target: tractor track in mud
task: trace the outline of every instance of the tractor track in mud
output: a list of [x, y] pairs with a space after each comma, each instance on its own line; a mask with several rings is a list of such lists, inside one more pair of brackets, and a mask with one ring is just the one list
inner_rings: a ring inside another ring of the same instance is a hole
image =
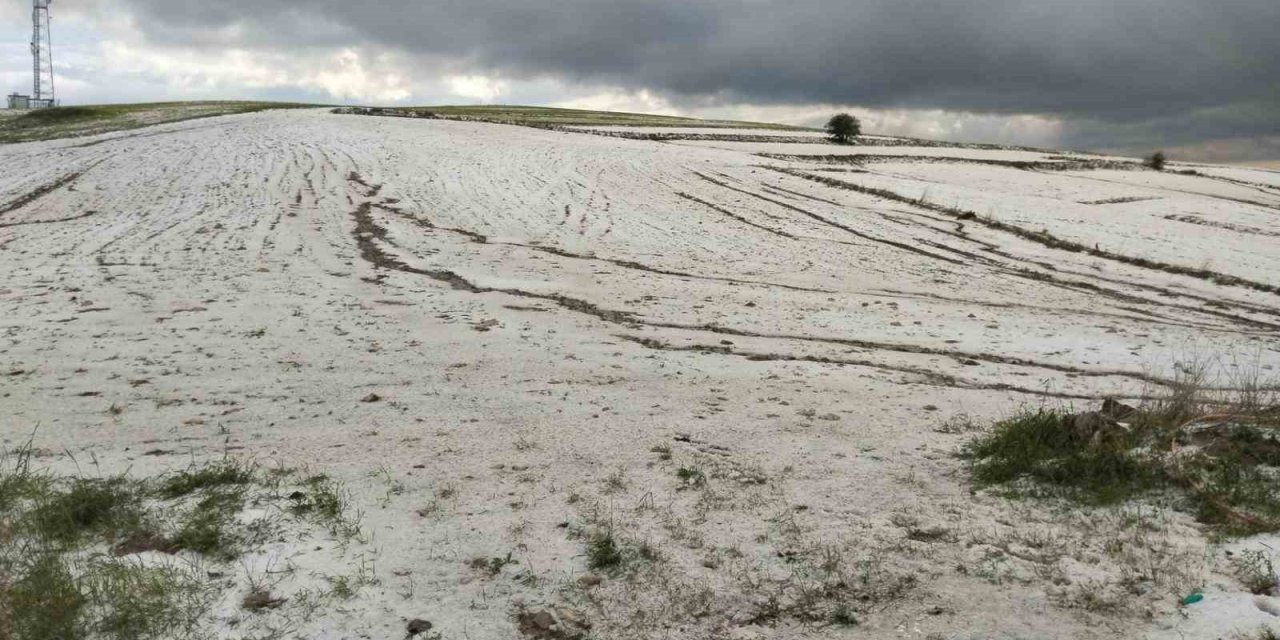
[[705, 345], [695, 344], [678, 346], [655, 339], [625, 334], [613, 334], [617, 338], [637, 344], [649, 349], [673, 352], [689, 352], [739, 357], [755, 362], [803, 362], [868, 368], [886, 372], [921, 376], [924, 380], [913, 384], [974, 390], [1009, 391], [1044, 397], [1079, 400], [1095, 400], [1107, 397], [1119, 399], [1140, 399], [1136, 397], [1105, 395], [1072, 394], [1018, 386], [1005, 383], [983, 383], [965, 379], [920, 367], [893, 365], [867, 360], [821, 356], [768, 353], [739, 350], [727, 345]]
[[[556, 247], [507, 241], [494, 241], [482, 234], [466, 229], [440, 226], [418, 215], [413, 215], [396, 206], [399, 201], [389, 199], [375, 203], [371, 203], [373, 207], [394, 215], [423, 228], [462, 235], [472, 242], [494, 246], [510, 246], [576, 260], [593, 261], [671, 277], [765, 288], [775, 288], [801, 292], [829, 295], [877, 295], [872, 292], [843, 292], [835, 290], [702, 274], [659, 268], [632, 261], [572, 252]], [[926, 294], [912, 294], [888, 291], [901, 297], [921, 297], [994, 308], [1016, 308], [1049, 313], [1069, 313], [1083, 316], [1125, 320], [1159, 325], [1238, 333], [1242, 331], [1212, 325], [1180, 322], [1144, 309], [1119, 307], [1140, 317], [1112, 313], [1078, 310], [1058, 309], [1040, 306], [976, 301]], [[1280, 325], [1264, 323], [1220, 312], [1213, 312], [1177, 305], [1167, 305], [1189, 311], [1207, 313], [1240, 323], [1251, 324], [1264, 329], [1280, 329]], [[1093, 288], [1087, 282], [1071, 287], [1069, 282], [1055, 281], [1051, 283], [1073, 291], [1108, 294], [1108, 290]], [[1112, 297], [1127, 301], [1149, 302], [1142, 298], [1116, 293]]]
[[465, 236], [473, 243], [495, 246], [515, 247], [571, 259], [604, 263], [628, 269], [685, 279], [699, 280], [765, 288], [776, 288], [795, 291], [831, 295], [840, 293], [834, 290], [742, 279], [723, 276], [714, 276], [659, 268], [628, 260], [609, 258], [573, 252], [556, 247], [507, 241], [495, 241], [482, 234], [465, 229], [439, 226], [421, 216], [413, 215], [396, 206], [394, 202], [372, 203], [373, 207], [398, 216], [414, 224], [427, 229], [452, 233]]
[[1245, 288], [1280, 296], [1280, 286], [1259, 282], [1236, 276], [1120, 254], [1056, 237], [1046, 233], [1034, 232], [1015, 225], [978, 216], [975, 212], [956, 209], [908, 198], [889, 190], [869, 187], [782, 167], [770, 167], [775, 171], [835, 188], [858, 192], [922, 208], [961, 220], [967, 220], [991, 229], [1004, 232], [1049, 248], [1075, 253], [1083, 253], [1094, 257], [1152, 270], [1204, 280], [1218, 285]]
[[769, 159], [803, 163], [841, 165], [847, 164], [861, 166], [884, 163], [927, 164], [971, 164], [992, 166], [1031, 171], [1125, 170], [1141, 170], [1146, 167], [1137, 162], [1096, 159], [1026, 160], [1008, 160], [946, 156], [901, 155], [891, 154], [856, 154], [822, 155], [757, 153], [756, 156]]
[[775, 229], [752, 222], [724, 208], [683, 192], [677, 192], [676, 195], [687, 200], [694, 202], [749, 226], [759, 229], [771, 234], [794, 240], [798, 237], [785, 231]]
[[551, 302], [566, 310], [591, 316], [607, 323], [622, 325], [632, 329], [645, 327], [649, 328], [713, 333], [719, 335], [836, 345], [867, 350], [940, 356], [965, 361], [1035, 368], [1087, 377], [1120, 377], [1162, 386], [1172, 386], [1174, 381], [1138, 372], [1121, 370], [1090, 370], [1072, 366], [1040, 362], [1023, 358], [945, 349], [898, 343], [886, 343], [854, 339], [756, 332], [710, 324], [698, 324], [667, 322], [644, 319], [634, 312], [607, 309], [588, 301], [559, 294], [536, 293], [517, 288], [480, 286], [451, 270], [418, 268], [383, 250], [379, 243], [391, 244], [387, 230], [376, 223], [372, 215], [373, 203], [365, 201], [359, 204], [352, 213], [355, 223], [352, 233], [362, 259], [377, 268], [424, 276], [448, 285], [454, 289], [476, 294], [496, 293]]
[[25, 207], [48, 195], [72, 184], [103, 160], [99, 160], [84, 169], [72, 172], [45, 184], [41, 185], [5, 204], [0, 206], [0, 217]]
[[1192, 215], [1169, 214], [1162, 217], [1167, 220], [1232, 231], [1237, 233], [1273, 237], [1280, 237], [1280, 232], [1270, 231], [1244, 225], [1208, 220]]
[[[927, 164], [970, 164], [991, 166], [1036, 172], [1094, 171], [1106, 170], [1123, 171], [1148, 171], [1152, 170], [1141, 162], [1098, 159], [1084, 159], [1047, 155], [1045, 160], [1007, 160], [950, 156], [935, 156], [872, 154], [826, 155], [757, 153], [758, 157], [799, 163], [861, 166], [884, 163]], [[1271, 186], [1189, 170], [1175, 170], [1164, 173], [1192, 177], [1221, 182], [1258, 191], [1266, 195], [1279, 196], [1280, 192]], [[1217, 199], [1280, 211], [1278, 206], [1246, 199], [1161, 187], [1142, 187]], [[1089, 176], [1077, 176], [1081, 178], [1119, 184], [1126, 183]]]
[[[1119, 301], [1171, 308], [1211, 316], [1256, 329], [1280, 330], [1280, 325], [1221, 311], [1165, 302], [1158, 302], [1079, 280], [1071, 280], [999, 262], [990, 257], [922, 239], [915, 238], [920, 242], [965, 256], [977, 263], [989, 266], [1001, 273], [1046, 284], [1074, 292], [1085, 292], [1105, 296]], [[1038, 266], [1049, 271], [1061, 271], [1053, 265], [1019, 257], [999, 249], [998, 245], [972, 237], [964, 231], [964, 222], [974, 218], [961, 214], [958, 221], [903, 211], [909, 214], [942, 223], [952, 223], [957, 225], [955, 232], [928, 226], [933, 230], [978, 245], [991, 254], [1015, 263], [1024, 263]], [[1280, 317], [1280, 311], [1243, 302], [1224, 303], [1220, 300], [1142, 283], [1109, 280], [1100, 276], [1091, 276], [1070, 272], [1063, 272], [1076, 276], [1089, 277], [1151, 291], [1160, 295], [1184, 297], [1222, 308], [1236, 307], [1258, 313]], [[921, 204], [910, 199], [898, 198], [894, 200], [913, 207]], [[757, 166], [790, 175], [795, 175], [779, 168], [766, 165]], [[803, 177], [826, 185], [824, 176]], [[848, 207], [830, 200], [816, 199], [834, 206]], [[713, 181], [722, 186], [742, 192], [722, 181]], [[1149, 311], [1142, 314], [1157, 318], [1163, 317]], [[886, 217], [884, 213], [875, 212], [882, 217]]]
[[[825, 185], [883, 198], [906, 205], [949, 216], [957, 220], [958, 230], [952, 234], [985, 247], [993, 254], [1012, 261], [1036, 265], [1047, 270], [1094, 279], [1153, 292], [1162, 296], [1187, 298], [1221, 308], [1236, 308], [1280, 318], [1280, 310], [1240, 301], [1225, 302], [1221, 300], [1183, 291], [1177, 291], [1151, 284], [1062, 271], [1053, 265], [1018, 257], [999, 249], [997, 245], [973, 238], [963, 231], [965, 221], [985, 224], [972, 212], [954, 213], [944, 207], [921, 202], [884, 190], [867, 188], [842, 181], [766, 165], [757, 166]], [[1045, 273], [1003, 265], [1000, 270], [1012, 276], [1038, 281], [1071, 291], [1094, 293], [1122, 301], [1160, 307], [1166, 307], [1219, 318], [1257, 329], [1280, 330], [1280, 325], [1222, 311], [1148, 299], [1080, 280], [1070, 280]], [[947, 222], [947, 218], [935, 218], [941, 222]]]
[[16, 222], [0, 223], [0, 228], [4, 228], [31, 225], [52, 224], [54, 223], [67, 222], [86, 218], [99, 213], [95, 210], [90, 210], [83, 213], [69, 217], [44, 220], [35, 220]]
[[958, 266], [964, 266], [965, 262], [923, 250], [909, 244], [886, 239], [867, 234], [808, 210], [743, 189], [738, 188], [694, 170], [693, 174], [704, 180], [722, 187], [769, 203], [800, 214], [826, 225], [846, 232], [867, 241], [892, 247]]

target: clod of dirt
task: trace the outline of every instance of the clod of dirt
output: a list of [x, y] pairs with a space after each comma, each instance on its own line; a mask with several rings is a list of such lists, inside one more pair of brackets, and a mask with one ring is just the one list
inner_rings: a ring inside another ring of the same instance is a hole
[[381, 396], [375, 393], [370, 393], [359, 400], [363, 403], [371, 403], [380, 401], [382, 398]]
[[413, 637], [431, 630], [433, 628], [433, 624], [429, 621], [415, 618], [409, 621], [407, 625], [407, 637]]
[[535, 611], [529, 610], [520, 611], [517, 615], [517, 625], [522, 635], [539, 640], [575, 640], [585, 637], [585, 632], [591, 628], [591, 624], [578, 612], [564, 607], [554, 607]]
[[1111, 398], [1104, 399], [1104, 401], [1100, 412], [1104, 415], [1117, 420], [1123, 420], [1128, 418], [1138, 411], [1137, 409]]
[[286, 602], [286, 598], [275, 597], [268, 591], [264, 589], [253, 589], [242, 601], [242, 608], [251, 611], [258, 611], [266, 609], [275, 609], [280, 607]]
[[177, 550], [174, 544], [161, 535], [148, 531], [136, 531], [112, 547], [111, 553], [116, 556], [122, 556], [151, 551], [157, 551], [162, 553], [171, 554]]
[[1122, 442], [1127, 431], [1126, 427], [1102, 412], [1095, 412], [1091, 411], [1067, 416], [1064, 420], [1064, 426], [1072, 431], [1079, 442], [1089, 442], [1091, 447], [1098, 447], [1111, 442]]

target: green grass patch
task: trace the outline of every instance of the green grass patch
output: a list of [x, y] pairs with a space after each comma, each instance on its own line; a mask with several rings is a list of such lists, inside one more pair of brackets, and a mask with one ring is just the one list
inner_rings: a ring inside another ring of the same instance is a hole
[[[277, 491], [285, 473], [257, 473], [254, 465], [227, 460], [198, 465], [153, 479], [133, 479], [122, 476], [98, 478], [71, 476], [34, 468], [31, 442], [12, 452], [0, 452], [0, 640], [138, 640], [206, 637], [207, 615], [222, 586], [209, 582], [203, 563], [230, 563], [279, 531], [276, 518], [260, 518], [243, 523], [240, 516], [249, 500], [261, 502], [285, 501]], [[353, 535], [359, 533], [358, 522], [351, 520], [342, 486], [325, 476], [313, 476], [306, 484], [308, 517], [329, 523], [333, 529]], [[201, 561], [172, 557], [176, 553], [195, 554]]]
[[991, 430], [968, 443], [961, 454], [969, 461], [972, 481], [979, 487], [1000, 487], [1013, 496], [1063, 498], [1089, 505], [1108, 505], [1141, 498], [1168, 497], [1222, 534], [1239, 535], [1280, 530], [1280, 421], [1272, 410], [1245, 413], [1171, 410], [1166, 402], [1146, 410], [1127, 409], [1121, 418], [1101, 412], [1072, 413], [1058, 408], [1027, 411], [997, 423]]
[[157, 495], [169, 499], [183, 497], [199, 490], [223, 487], [230, 485], [247, 485], [254, 481], [254, 473], [252, 468], [245, 464], [230, 460], [224, 460], [216, 463], [193, 467], [178, 473], [162, 481], [157, 489]]
[[170, 541], [174, 549], [192, 551], [217, 560], [228, 561], [238, 557], [242, 539], [235, 527], [237, 514], [242, 510], [244, 503], [243, 488], [212, 490], [195, 504]]
[[91, 135], [206, 117], [256, 112], [268, 109], [287, 109], [320, 106], [307, 104], [240, 101], [204, 101], [200, 102], [183, 102], [64, 106], [33, 110], [0, 118], [0, 143], [22, 142]]
[[317, 474], [309, 477], [305, 480], [303, 489], [292, 493], [289, 498], [292, 502], [288, 510], [296, 516], [305, 518], [328, 528], [333, 535], [348, 540], [359, 538], [362, 534], [361, 527], [362, 513], [350, 508], [347, 494], [341, 484], [324, 474]]
[[473, 105], [469, 106], [436, 106], [389, 108], [378, 110], [383, 114], [420, 114], [419, 117], [437, 117], [455, 119], [467, 119], [532, 126], [624, 126], [665, 127], [712, 127], [729, 129], [740, 128], [786, 130], [809, 130], [805, 128], [779, 124], [721, 120], [706, 120], [694, 118], [649, 114], [512, 105]]
[[1103, 446], [1092, 446], [1066, 424], [1071, 415], [1061, 411], [1042, 409], [1022, 414], [996, 424], [992, 432], [970, 443], [964, 453], [971, 459], [973, 479], [983, 486], [1009, 483], [1024, 479], [1035, 481], [1034, 490], [1045, 490], [1097, 504], [1114, 503], [1155, 487], [1162, 479], [1158, 468], [1133, 451], [1139, 439], [1135, 432], [1126, 434], [1119, 440]]
[[142, 485], [121, 476], [103, 479], [76, 478], [64, 483], [49, 484], [40, 492], [33, 496], [32, 502], [20, 522], [20, 526], [33, 537], [49, 543], [72, 544], [86, 536], [99, 535], [114, 538], [142, 527], [147, 517], [142, 504], [144, 492]]
[[594, 533], [587, 538], [587, 564], [591, 569], [600, 570], [606, 570], [616, 568], [622, 565], [624, 560], [624, 555], [612, 532], [607, 530]]

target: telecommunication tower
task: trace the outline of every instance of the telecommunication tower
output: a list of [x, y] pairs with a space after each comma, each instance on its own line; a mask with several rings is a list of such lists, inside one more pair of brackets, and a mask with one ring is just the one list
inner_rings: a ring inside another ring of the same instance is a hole
[[56, 106], [52, 60], [49, 7], [52, 0], [33, 0], [33, 10], [32, 14], [33, 32], [30, 46], [33, 57], [33, 91], [31, 95], [13, 93], [8, 96], [8, 105], [10, 109], [32, 109]]
[[31, 44], [34, 66], [33, 101], [48, 101], [51, 105], [55, 100], [50, 27], [49, 6], [52, 0], [33, 0], [33, 34]]

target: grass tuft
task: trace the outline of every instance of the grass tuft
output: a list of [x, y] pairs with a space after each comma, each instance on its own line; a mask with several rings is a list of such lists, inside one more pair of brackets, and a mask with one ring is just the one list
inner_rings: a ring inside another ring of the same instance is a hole
[[203, 489], [222, 487], [229, 485], [246, 485], [254, 481], [254, 471], [249, 465], [230, 460], [223, 461], [185, 470], [162, 481], [156, 492], [160, 497], [171, 499], [182, 497]]
[[996, 424], [992, 432], [973, 441], [965, 448], [965, 455], [971, 459], [973, 479], [980, 485], [996, 485], [1028, 478], [1057, 493], [1097, 504], [1114, 503], [1131, 497], [1156, 485], [1160, 479], [1159, 470], [1134, 452], [1138, 436], [1133, 431], [1099, 446], [1093, 446], [1068, 425], [1072, 415], [1063, 411], [1040, 409], [1024, 413]]
[[234, 529], [237, 514], [243, 509], [244, 498], [243, 489], [236, 488], [211, 491], [196, 504], [170, 542], [175, 549], [188, 550], [222, 561], [232, 560], [239, 555], [240, 537]]
[[1215, 398], [1207, 391], [1205, 367], [1183, 367], [1167, 395], [1136, 409], [1109, 400], [1101, 410], [1080, 413], [1043, 408], [1022, 413], [1001, 422], [966, 445], [962, 455], [969, 460], [973, 483], [983, 487], [1001, 485], [1014, 495], [1062, 497], [1093, 505], [1112, 504], [1160, 493], [1178, 498], [1183, 506], [1223, 535], [1243, 535], [1280, 530], [1280, 410], [1262, 390], [1273, 387], [1255, 383], [1233, 398]]
[[33, 538], [48, 543], [65, 545], [75, 543], [85, 536], [93, 534], [112, 537], [138, 529], [146, 519], [142, 503], [142, 489], [140, 484], [121, 477], [104, 479], [73, 479], [66, 487], [49, 485], [41, 492], [33, 496], [31, 508], [26, 511], [19, 525]]
[[592, 534], [587, 541], [587, 549], [588, 567], [597, 570], [612, 569], [620, 566], [623, 562], [623, 554], [612, 532], [607, 530]]

